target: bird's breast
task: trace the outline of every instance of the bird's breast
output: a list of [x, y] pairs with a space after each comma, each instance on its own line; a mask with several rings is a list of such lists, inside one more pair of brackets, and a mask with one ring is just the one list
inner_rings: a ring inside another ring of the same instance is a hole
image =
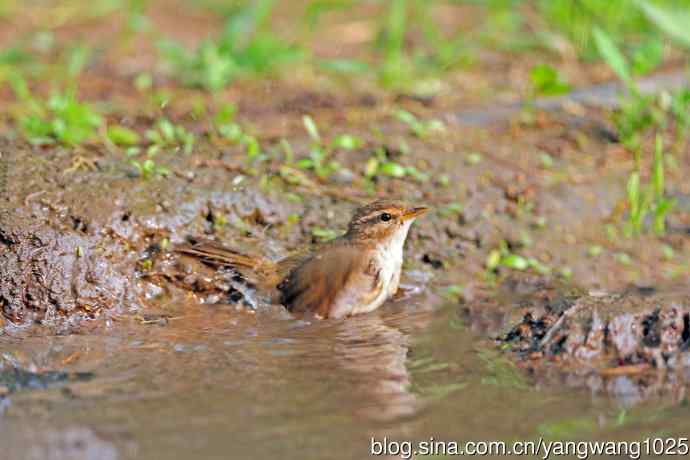
[[385, 250], [381, 250], [376, 253], [375, 257], [376, 263], [379, 268], [379, 275], [383, 284], [383, 293], [386, 298], [394, 294], [397, 289], [402, 266], [402, 252], [398, 255], [391, 251]]

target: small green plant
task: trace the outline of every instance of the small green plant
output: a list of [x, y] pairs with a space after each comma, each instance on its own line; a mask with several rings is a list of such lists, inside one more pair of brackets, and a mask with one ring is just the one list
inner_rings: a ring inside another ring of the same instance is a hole
[[687, 28], [690, 23], [690, 13], [688, 13], [687, 8], [678, 8], [674, 9], [662, 7], [647, 0], [636, 0], [634, 2], [643, 14], [669, 37], [683, 46], [690, 48], [690, 29]]
[[246, 150], [246, 156], [248, 163], [252, 163], [268, 159], [268, 155], [263, 152], [258, 139], [254, 136], [247, 133], [240, 124], [235, 121], [237, 109], [234, 105], [224, 105], [215, 116], [213, 122], [213, 129], [216, 135], [227, 141], [244, 146]]
[[653, 213], [654, 211], [654, 224], [653, 222], [654, 231], [659, 235], [665, 234], [666, 230], [666, 217], [673, 209], [675, 205], [675, 200], [668, 198], [665, 193], [665, 171], [664, 167], [665, 159], [663, 141], [662, 135], [657, 135], [655, 153], [652, 172], [652, 182], [654, 202]]
[[404, 47], [404, 43], [407, 26], [408, 4], [408, 0], [390, 0], [388, 13], [384, 17], [385, 22], [382, 28], [379, 39], [383, 53], [383, 62], [380, 72], [380, 79], [383, 85], [388, 87], [396, 86], [402, 81], [408, 80], [412, 71], [410, 63], [405, 54]]
[[[673, 202], [665, 196], [664, 151], [662, 134], [657, 134], [651, 174], [652, 182], [645, 188], [641, 182], [642, 173], [641, 156], [641, 142], [645, 133], [654, 126], [662, 128], [666, 127], [667, 116], [663, 106], [670, 105], [670, 113], [680, 112], [680, 124], [684, 123], [683, 114], [683, 99], [679, 98], [674, 107], [674, 102], [655, 104], [655, 98], [642, 95], [633, 78], [634, 68], [609, 36], [602, 29], [594, 28], [593, 35], [599, 52], [612, 69], [625, 84], [629, 94], [621, 103], [621, 108], [614, 118], [623, 144], [633, 152], [635, 168], [629, 177], [626, 188], [628, 209], [628, 218], [623, 231], [628, 238], [642, 234], [645, 218], [653, 212], [653, 229], [659, 235], [664, 234], [666, 217], [673, 207]], [[658, 49], [647, 52], [654, 54], [659, 53]], [[642, 65], [638, 67], [648, 68], [648, 66]]]
[[671, 97], [671, 104], [670, 109], [676, 123], [676, 140], [675, 149], [678, 153], [682, 151], [688, 138], [688, 133], [690, 129], [690, 90], [686, 89], [682, 89], [673, 93]]
[[171, 148], [181, 148], [186, 155], [192, 152], [195, 142], [195, 135], [184, 128], [183, 126], [174, 124], [166, 118], [160, 118], [154, 127], [146, 131], [145, 136], [149, 142], [149, 146], [147, 150], [147, 154], [152, 157], [164, 149]]
[[563, 78], [555, 68], [547, 64], [540, 64], [533, 67], [530, 72], [529, 79], [530, 83], [520, 117], [523, 124], [532, 125], [536, 119], [536, 110], [535, 101], [539, 96], [548, 97], [561, 95], [570, 91], [570, 86]]
[[[335, 149], [354, 150], [360, 147], [363, 143], [361, 139], [355, 136], [344, 134], [335, 137], [331, 143], [326, 143], [322, 140], [317, 126], [313, 119], [306, 114], [303, 118], [303, 124], [311, 140], [308, 157], [297, 161], [296, 166], [302, 169], [311, 169], [320, 179], [325, 179], [329, 177], [341, 167], [339, 163], [332, 159], [332, 154]], [[290, 147], [286, 152], [292, 152]]]
[[533, 257], [526, 257], [513, 253], [504, 239], [499, 245], [499, 247], [491, 251], [488, 256], [485, 264], [488, 272], [491, 273], [495, 272], [499, 267], [503, 267], [520, 271], [524, 271], [531, 268], [542, 275], [548, 273], [552, 270]]
[[650, 209], [651, 203], [651, 196], [643, 190], [640, 183], [640, 174], [634, 171], [630, 176], [626, 187], [628, 203], [629, 213], [628, 221], [625, 230], [626, 236], [630, 237], [641, 233], [644, 220]]
[[446, 128], [442, 121], [435, 119], [424, 121], [419, 120], [414, 114], [404, 110], [399, 110], [395, 112], [396, 118], [408, 126], [414, 135], [420, 138], [426, 138], [433, 132], [443, 131]]
[[442, 207], [438, 208], [438, 213], [441, 217], [445, 218], [456, 217], [463, 215], [464, 208], [463, 204], [458, 202], [454, 202], [449, 204]]
[[[376, 68], [379, 82], [382, 86], [396, 90], [410, 92], [422, 95], [437, 92], [439, 86], [435, 78], [437, 74], [457, 66], [471, 64], [476, 59], [464, 33], [444, 34], [431, 13], [435, 2], [424, 0], [393, 0], [381, 3], [386, 7], [381, 16], [380, 28], [375, 43], [381, 57], [381, 64]], [[341, 60], [338, 65], [342, 68], [361, 72], [362, 67], [359, 62], [353, 61], [346, 63]], [[412, 35], [417, 39], [408, 41]], [[409, 42], [414, 44], [410, 50]]]
[[555, 96], [570, 92], [570, 85], [566, 82], [564, 80], [557, 70], [548, 64], [541, 64], [533, 67], [530, 72], [531, 93], [536, 96]]
[[137, 132], [131, 129], [118, 125], [108, 126], [107, 133], [108, 140], [113, 144], [122, 147], [131, 147], [139, 144], [141, 138]]
[[589, 257], [595, 258], [599, 256], [604, 252], [604, 248], [600, 245], [594, 245], [588, 246], [587, 253]]
[[477, 152], [471, 152], [465, 155], [464, 161], [467, 165], [472, 166], [478, 165], [482, 161], [483, 157], [481, 153]]
[[94, 137], [98, 128], [102, 124], [102, 119], [90, 105], [78, 101], [74, 94], [63, 92], [54, 92], [46, 103], [42, 103], [32, 98], [29, 99], [29, 113], [19, 117], [18, 121], [24, 135], [29, 142], [36, 145], [42, 145], [60, 143], [69, 146], [76, 146]]
[[132, 160], [131, 163], [137, 171], [138, 174], [142, 179], [147, 180], [158, 177], [165, 177], [170, 174], [170, 170], [160, 165], [157, 165], [153, 160], [149, 158], [141, 162], [136, 160]]
[[608, 0], [604, 2], [597, 0], [540, 0], [534, 3], [545, 24], [548, 24], [549, 32], [539, 34], [546, 39], [554, 35], [561, 39], [566, 38], [580, 57], [589, 60], [596, 58], [597, 52], [593, 30], [595, 26], [603, 27], [610, 34], [629, 44], [634, 44], [642, 40], [656, 40], [658, 36], [649, 21], [634, 6], [634, 0]]
[[399, 178], [409, 177], [420, 182], [428, 181], [429, 175], [420, 171], [416, 168], [412, 166], [405, 166], [399, 163], [390, 160], [387, 156], [384, 148], [380, 147], [374, 150], [373, 154], [368, 160], [365, 167], [365, 178], [372, 179], [377, 176], [381, 175], [390, 177]]
[[453, 301], [458, 301], [464, 299], [464, 289], [462, 285], [458, 284], [454, 284], [447, 287], [444, 293], [442, 294], [444, 298]]
[[332, 240], [338, 237], [339, 233], [335, 230], [318, 227], [314, 227], [312, 230], [312, 236], [321, 242], [324, 242]]
[[629, 214], [625, 227], [625, 233], [628, 237], [641, 235], [646, 215], [653, 213], [653, 229], [658, 235], [662, 235], [666, 232], [665, 224], [667, 216], [672, 210], [674, 206], [674, 201], [666, 197], [665, 192], [664, 151], [662, 136], [658, 134], [656, 138], [656, 145], [651, 174], [651, 183], [645, 188], [641, 183], [640, 174], [636, 171], [631, 174], [627, 186], [627, 194]]
[[255, 2], [249, 2], [228, 19], [218, 40], [206, 40], [192, 53], [176, 43], [167, 40], [159, 44], [164, 57], [184, 84], [214, 91], [218, 91], [240, 76], [250, 74], [266, 74], [281, 64], [299, 59], [304, 55], [299, 48], [286, 44], [284, 40], [275, 37], [268, 29], [268, 23], [273, 7], [273, 0], [259, 0]]
[[[609, 66], [626, 86], [627, 93], [622, 96], [619, 111], [614, 114], [614, 121], [623, 145], [633, 152], [636, 168], [639, 173], [640, 161], [640, 151], [642, 138], [647, 131], [654, 126], [664, 126], [666, 119], [666, 115], [654, 102], [654, 97], [641, 93], [634, 79], [634, 75], [639, 75], [642, 70], [649, 70], [649, 66], [638, 64], [636, 68], [626, 57], [610, 36], [603, 29], [595, 27], [593, 31], [593, 37], [600, 54]], [[655, 58], [638, 53], [637, 61], [643, 61]], [[648, 53], [660, 53], [656, 48], [650, 47]]]

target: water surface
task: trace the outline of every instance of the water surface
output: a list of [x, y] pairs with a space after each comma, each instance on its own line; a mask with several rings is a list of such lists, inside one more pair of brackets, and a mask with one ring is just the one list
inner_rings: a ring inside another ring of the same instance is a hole
[[167, 324], [142, 324], [128, 319], [78, 335], [43, 337], [0, 337], [0, 348], [6, 369], [13, 363], [36, 371], [55, 370], [94, 372], [94, 378], [36, 390], [22, 390], [9, 395], [0, 406], [0, 442], [11, 459], [37, 458], [174, 459], [282, 458], [359, 459], [368, 457], [371, 438], [403, 441], [436, 439], [452, 441], [537, 439], [619, 439], [640, 440], [651, 435], [687, 435], [690, 425], [683, 397], [639, 398], [623, 377], [607, 384], [608, 391], [596, 392], [563, 384], [539, 384], [499, 351], [489, 337], [501, 328], [500, 321], [488, 327], [473, 322], [460, 306], [422, 295], [388, 304], [376, 312], [346, 320], [309, 322], [293, 318], [277, 307], [251, 314], [226, 306], [187, 306], [170, 309]]

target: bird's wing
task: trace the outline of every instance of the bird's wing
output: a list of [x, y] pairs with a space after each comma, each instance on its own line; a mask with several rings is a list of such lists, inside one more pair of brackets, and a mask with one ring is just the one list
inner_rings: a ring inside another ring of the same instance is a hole
[[354, 305], [372, 300], [380, 291], [380, 282], [377, 272], [371, 269], [370, 258], [366, 256], [367, 250], [354, 249], [349, 244], [334, 244], [322, 250], [317, 251], [296, 266], [283, 280], [278, 286], [280, 293], [280, 302], [293, 312], [312, 312], [323, 318], [331, 316], [344, 316], [349, 312], [333, 315], [343, 302]]

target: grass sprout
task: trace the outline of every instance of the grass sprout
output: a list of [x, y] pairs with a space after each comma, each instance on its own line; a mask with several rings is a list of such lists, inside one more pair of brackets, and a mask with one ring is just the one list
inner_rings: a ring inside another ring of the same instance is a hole
[[407, 125], [414, 135], [420, 138], [427, 138], [432, 133], [446, 130], [443, 122], [437, 119], [434, 119], [426, 121], [419, 120], [414, 114], [404, 110], [399, 110], [395, 112], [395, 117], [400, 121]]
[[229, 17], [219, 38], [206, 40], [195, 51], [189, 51], [177, 43], [168, 40], [161, 42], [159, 46], [164, 58], [172, 68], [174, 75], [187, 85], [213, 91], [221, 90], [237, 78], [244, 75], [266, 74], [284, 63], [300, 60], [303, 56], [302, 50], [273, 35], [269, 30], [268, 21], [273, 8], [273, 0], [259, 0], [255, 2], [248, 2], [245, 6]]
[[29, 142], [35, 145], [48, 145], [58, 143], [69, 146], [77, 146], [95, 137], [97, 130], [103, 122], [102, 118], [89, 104], [78, 101], [74, 93], [62, 92], [54, 92], [46, 103], [30, 98], [29, 113], [19, 116], [18, 122], [25, 137]]
[[[308, 115], [303, 116], [303, 124], [311, 141], [310, 144], [308, 157], [298, 160], [295, 165], [301, 169], [313, 170], [316, 175], [322, 179], [328, 178], [341, 168], [341, 165], [336, 161], [332, 159], [332, 154], [336, 149], [353, 150], [359, 148], [363, 145], [363, 141], [359, 138], [355, 136], [346, 134], [338, 135], [329, 143], [323, 141], [317, 126], [313, 119]], [[292, 156], [292, 150], [289, 144], [284, 144], [283, 149]]]
[[165, 177], [170, 174], [170, 170], [162, 166], [155, 163], [154, 160], [149, 158], [143, 161], [132, 160], [130, 163], [137, 170], [138, 176], [145, 180], [149, 180], [158, 177]]
[[196, 138], [194, 134], [186, 130], [183, 126], [174, 124], [169, 120], [165, 118], [159, 119], [154, 127], [146, 131], [145, 136], [149, 143], [147, 151], [148, 156], [153, 156], [165, 149], [171, 148], [180, 149], [186, 154], [192, 153]]

